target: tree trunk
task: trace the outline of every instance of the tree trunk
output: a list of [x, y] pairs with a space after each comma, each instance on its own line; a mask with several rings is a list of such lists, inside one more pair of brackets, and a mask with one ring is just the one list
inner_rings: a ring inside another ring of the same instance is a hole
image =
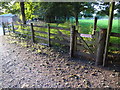
[[75, 15], [75, 19], [76, 25], [77, 27], [79, 22], [78, 19], [78, 15]]
[[22, 17], [23, 24], [27, 24], [26, 23], [25, 11], [24, 2], [20, 2], [20, 6]]

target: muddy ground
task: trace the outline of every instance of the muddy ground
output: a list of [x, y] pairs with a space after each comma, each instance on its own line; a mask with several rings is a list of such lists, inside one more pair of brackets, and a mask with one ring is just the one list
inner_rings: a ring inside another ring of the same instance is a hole
[[120, 72], [110, 68], [111, 67], [106, 68], [96, 67], [93, 63], [89, 62], [85, 63], [86, 60], [80, 58], [74, 59], [69, 58], [69, 53], [67, 53], [61, 50], [56, 52], [53, 48], [52, 48], [41, 46], [34, 47], [36, 46], [25, 45], [27, 44], [23, 42], [17, 42], [20, 41], [16, 38], [12, 37], [5, 35], [7, 36], [0, 36], [0, 62], [1, 66], [0, 83], [1, 84], [0, 88], [120, 88]]

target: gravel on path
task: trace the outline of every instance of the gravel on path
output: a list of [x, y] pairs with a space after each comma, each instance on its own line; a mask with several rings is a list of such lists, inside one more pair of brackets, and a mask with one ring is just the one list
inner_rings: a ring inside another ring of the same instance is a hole
[[[47, 53], [43, 53], [39, 52], [39, 54], [38, 54], [33, 51], [29, 50], [31, 48], [29, 47], [27, 48], [15, 43], [13, 38], [11, 38], [7, 36], [0, 36], [0, 67], [1, 65], [0, 70], [1, 70], [0, 75], [0, 84], [1, 84], [0, 88], [120, 88], [119, 73], [120, 72], [117, 72], [106, 70], [85, 64], [84, 64], [81, 62], [77, 62], [71, 59], [69, 59], [69, 55], [67, 53], [60, 55], [59, 52], [50, 51], [43, 48], [46, 52]], [[14, 42], [14, 43], [10, 43], [13, 42]]]

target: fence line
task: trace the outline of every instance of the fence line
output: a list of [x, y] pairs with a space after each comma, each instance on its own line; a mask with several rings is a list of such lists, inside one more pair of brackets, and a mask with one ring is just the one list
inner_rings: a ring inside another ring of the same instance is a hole
[[[71, 31], [67, 28], [59, 27], [52, 27], [48, 24], [47, 26], [43, 26], [33, 25], [31, 22], [31, 25], [19, 24], [14, 24], [13, 27], [14, 25], [21, 26], [28, 26], [32, 29], [30, 30], [26, 29], [22, 29], [20, 30], [26, 31], [32, 34], [22, 34], [23, 35], [27, 35], [31, 37], [31, 41], [34, 42], [35, 42], [35, 38], [38, 38], [44, 40], [48, 42], [47, 45], [50, 46], [51, 46], [51, 42], [56, 42], [61, 44], [65, 44], [61, 42], [62, 41], [52, 39], [52, 38], [49, 37], [54, 36], [58, 36], [58, 34], [55, 34], [50, 32], [52, 28], [53, 29], [56, 30], [57, 28], [57, 30], [63, 39], [66, 40], [65, 45], [69, 46], [67, 42], [69, 42], [69, 38], [68, 35], [62, 34], [62, 32], [58, 30], [60, 30]], [[42, 28], [46, 28], [48, 30], [46, 31], [39, 31], [34, 29], [34, 27]], [[47, 35], [46, 39], [45, 37], [41, 37], [41, 36], [35, 34], [46, 34]], [[20, 34], [18, 31], [16, 31], [14, 32]], [[16, 28], [15, 30], [17, 30]], [[43, 43], [42, 45], [44, 45]]]
[[[101, 29], [100, 32], [96, 31], [97, 25], [97, 19], [95, 18], [93, 33], [94, 34], [86, 34], [78, 33], [78, 32], [75, 27], [76, 26], [72, 26], [69, 30], [69, 28], [57, 27], [50, 26], [49, 24], [45, 26], [32, 25], [34, 24], [32, 22], [30, 25], [20, 24], [13, 24], [12, 22], [12, 29], [11, 31], [14, 33], [28, 36], [30, 37], [32, 42], [35, 43], [36, 41], [37, 43], [36, 38], [43, 40], [44, 40], [48, 43], [40, 43], [38, 44], [45, 45], [46, 45], [50, 47], [52, 44], [52, 42], [57, 43], [68, 46], [70, 49], [70, 57], [75, 57], [77, 54], [80, 55], [87, 57], [93, 58], [96, 59], [96, 65], [102, 65], [103, 61], [104, 50], [105, 46], [104, 48], [105, 43], [106, 35], [107, 30], [105, 29]], [[120, 33], [111, 33], [110, 35], [113, 37], [120, 37]], [[120, 44], [110, 43], [109, 46], [115, 47], [119, 48]], [[36, 30], [35, 27], [42, 28], [48, 29], [44, 31]], [[21, 27], [20, 30], [22, 31], [26, 31], [26, 33], [19, 32], [18, 28], [16, 28], [16, 26], [20, 26]], [[5, 32], [6, 32], [4, 23], [2, 23], [3, 28], [3, 32], [5, 36]], [[66, 34], [65, 34], [62, 32], [63, 30], [68, 31], [70, 34], [70, 36]], [[58, 32], [57, 33], [57, 34], [50, 31], [53, 29]], [[43, 34], [47, 36], [48, 37], [45, 37], [37, 35], [38, 34], [43, 35]], [[89, 38], [92, 40], [85, 40], [82, 38]], [[29, 27], [30, 29], [31, 30], [27, 29], [24, 29], [24, 27]], [[55, 39], [56, 37], [60, 37], [60, 39]], [[7, 26], [8, 30], [9, 32], [10, 30], [10, 28], [8, 27]], [[54, 38], [50, 38], [53, 36], [54, 36]], [[98, 37], [99, 35], [99, 39]], [[110, 52], [109, 54], [111, 54]], [[84, 51], [86, 52], [83, 52]]]

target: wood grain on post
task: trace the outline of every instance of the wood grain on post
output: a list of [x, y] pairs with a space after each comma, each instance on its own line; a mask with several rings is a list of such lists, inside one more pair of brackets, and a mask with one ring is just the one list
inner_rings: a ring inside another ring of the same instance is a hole
[[105, 46], [106, 37], [107, 31], [107, 29], [101, 29], [99, 33], [98, 47], [97, 49], [96, 62], [95, 64], [98, 65], [102, 65], [103, 63], [103, 58]]
[[112, 25], [114, 13], [114, 10], [115, 2], [111, 2], [110, 4], [109, 15], [109, 19], [107, 31], [106, 41], [105, 48], [105, 52], [103, 60], [103, 66], [105, 66], [107, 62], [106, 59], [107, 61], [108, 49], [109, 43], [111, 31], [112, 29]]
[[4, 36], [5, 34], [5, 27], [3, 22], [2, 22], [3, 34]]
[[33, 23], [31, 23], [31, 36], [32, 34], [31, 39], [33, 43], [35, 42], [34, 38], [34, 34]]
[[75, 40], [74, 39], [75, 46], [74, 44], [75, 50], [74, 50], [76, 53], [77, 49], [77, 35], [78, 31], [76, 29], [75, 31], [75, 38], [74, 36]]
[[14, 24], [12, 21], [12, 27], [13, 33], [15, 33]]
[[71, 30], [70, 43], [70, 57], [74, 57], [75, 53], [75, 26], [73, 26], [72, 25]]
[[98, 42], [97, 44], [99, 37], [99, 33], [100, 32], [96, 31], [94, 37], [94, 42], [95, 52], [95, 56], [97, 52]]
[[50, 41], [50, 25], [49, 24], [47, 25], [48, 31], [48, 46], [50, 47], [51, 46]]
[[97, 27], [97, 17], [94, 18], [94, 23], [93, 28], [94, 26], [92, 34], [95, 35], [95, 34]]

